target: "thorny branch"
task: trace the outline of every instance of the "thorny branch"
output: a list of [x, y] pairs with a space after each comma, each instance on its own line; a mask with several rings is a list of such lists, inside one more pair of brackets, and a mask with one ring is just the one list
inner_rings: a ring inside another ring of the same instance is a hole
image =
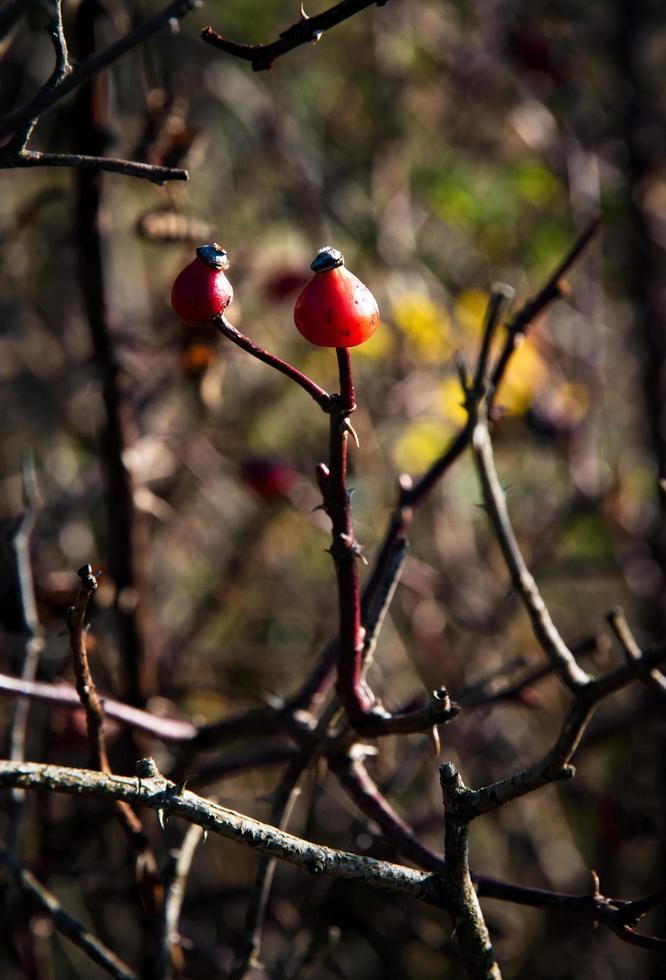
[[79, 569], [79, 584], [74, 604], [68, 611], [67, 621], [77, 692], [86, 715], [86, 724], [90, 751], [91, 763], [102, 772], [109, 772], [109, 766], [103, 731], [103, 709], [91, 673], [88, 659], [86, 637], [87, 628], [86, 617], [90, 599], [97, 588], [97, 581], [92, 571], [92, 567], [88, 564]]
[[[447, 896], [438, 875], [314, 844], [211, 801], [206, 800], [161, 776], [140, 779], [37, 763], [15, 763], [0, 761], [0, 788], [17, 786], [27, 790], [43, 788], [53, 792], [145, 805], [161, 813], [162, 823], [167, 815], [180, 817], [207, 830], [303, 868], [313, 874], [328, 874], [334, 877], [360, 880], [372, 887], [417, 899], [447, 909]], [[475, 875], [475, 885], [481, 895], [562, 911], [575, 911], [608, 925], [617, 924], [619, 914], [629, 903], [600, 896], [573, 896], [514, 886]], [[661, 650], [659, 663], [666, 658], [666, 650]]]
[[[97, 588], [97, 581], [88, 563], [79, 570], [80, 581], [74, 605], [68, 610], [67, 620], [77, 691], [86, 715], [86, 723], [91, 761], [101, 772], [109, 773], [110, 769], [103, 728], [104, 710], [98, 695], [89, 665], [86, 638], [87, 629], [86, 616], [90, 599]], [[152, 910], [159, 904], [160, 889], [157, 883], [157, 862], [140, 820], [128, 804], [119, 799], [114, 806], [117, 819], [135, 853], [146, 906]]]
[[[407, 547], [408, 533], [416, 511], [425, 501], [434, 487], [472, 442], [473, 425], [469, 422], [459, 430], [443, 452], [420, 478], [414, 482], [407, 475], [400, 478], [398, 498], [380, 545], [363, 593], [364, 607], [369, 607], [387, 572]], [[562, 295], [564, 275], [569, 271], [599, 230], [601, 218], [597, 216], [582, 232], [542, 288], [513, 315], [507, 327], [507, 334], [500, 354], [491, 373], [489, 388], [491, 392], [497, 392], [516, 346], [534, 321], [553, 301]], [[323, 651], [310, 676], [303, 684], [297, 696], [299, 707], [308, 706], [312, 698], [321, 694], [332, 681], [338, 644], [334, 641]], [[506, 288], [502, 286], [498, 293], [498, 299], [507, 300]], [[373, 715], [372, 724], [379, 724], [378, 715]], [[496, 317], [502, 311], [498, 302]]]
[[343, 0], [319, 14], [311, 17], [306, 15], [303, 6], [300, 20], [281, 33], [278, 39], [268, 44], [250, 45], [228, 40], [210, 27], [206, 27], [201, 33], [202, 39], [228, 54], [250, 62], [254, 71], [269, 70], [275, 60], [299, 46], [309, 43], [316, 43], [321, 39], [323, 32], [333, 27], [370, 6], [383, 6], [388, 0]]
[[208, 801], [160, 776], [139, 780], [128, 777], [44, 764], [0, 762], [0, 787], [17, 786], [26, 789], [42, 788], [81, 797], [93, 797], [149, 806], [166, 817], [180, 817], [207, 830], [298, 866], [312, 874], [329, 874], [334, 877], [363, 881], [373, 887], [425, 900], [437, 905], [440, 901], [436, 879], [432, 875], [389, 863], [313, 844], [214, 802]]

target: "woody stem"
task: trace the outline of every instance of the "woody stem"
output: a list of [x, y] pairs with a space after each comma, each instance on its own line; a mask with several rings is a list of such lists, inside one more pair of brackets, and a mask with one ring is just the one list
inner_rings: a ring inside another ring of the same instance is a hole
[[337, 348], [340, 389], [338, 410], [330, 414], [329, 461], [329, 475], [325, 485], [324, 504], [332, 523], [332, 538], [331, 553], [335, 563], [339, 601], [338, 692], [352, 720], [365, 714], [373, 705], [364, 691], [361, 682], [362, 674], [363, 634], [361, 622], [361, 593], [358, 563], [358, 545], [355, 539], [349, 494], [347, 489], [348, 431], [344, 423], [355, 409], [355, 395], [351, 367], [350, 351], [346, 348]]

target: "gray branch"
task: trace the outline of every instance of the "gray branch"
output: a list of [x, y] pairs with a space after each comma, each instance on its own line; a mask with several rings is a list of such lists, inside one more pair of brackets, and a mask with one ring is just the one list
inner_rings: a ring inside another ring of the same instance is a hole
[[414, 898], [442, 907], [444, 902], [437, 876], [398, 865], [312, 843], [282, 831], [183, 789], [161, 777], [139, 780], [129, 777], [45, 764], [0, 762], [0, 787], [20, 787], [27, 790], [40, 789], [82, 797], [91, 797], [147, 806], [162, 813], [162, 817], [176, 816], [212, 832], [274, 857], [283, 859], [314, 874], [325, 874], [338, 878], [363, 881], [371, 887]]
[[448, 886], [449, 906], [448, 910], [453, 920], [454, 929], [468, 974], [472, 980], [501, 980], [501, 974], [494, 955], [489, 935], [470, 873], [468, 855], [469, 819], [465, 815], [465, 800], [467, 791], [458, 772], [452, 764], [448, 763], [440, 767], [440, 779], [445, 809], [445, 859], [444, 878]]
[[528, 569], [520, 550], [511, 524], [505, 496], [497, 475], [486, 419], [477, 421], [473, 434], [473, 448], [478, 471], [483, 490], [485, 506], [511, 576], [513, 584], [529, 616], [535, 636], [563, 683], [574, 693], [584, 688], [591, 680], [590, 676], [579, 667], [574, 656], [557, 630], [535, 581]]
[[187, 830], [179, 848], [169, 854], [169, 864], [165, 874], [166, 882], [165, 894], [162, 909], [161, 934], [155, 972], [156, 980], [168, 980], [172, 975], [172, 947], [179, 943], [178, 923], [185, 893], [185, 888], [194, 855], [203, 833], [202, 828], [193, 823]]

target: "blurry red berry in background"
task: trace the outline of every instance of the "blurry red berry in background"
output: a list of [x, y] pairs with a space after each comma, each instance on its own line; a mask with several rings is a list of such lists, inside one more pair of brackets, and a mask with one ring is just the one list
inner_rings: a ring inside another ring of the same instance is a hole
[[233, 298], [233, 289], [223, 271], [228, 268], [227, 252], [215, 243], [197, 248], [197, 257], [177, 277], [172, 287], [171, 304], [174, 311], [187, 324], [193, 326], [203, 323], [224, 312]]
[[566, 81], [566, 75], [557, 59], [551, 42], [544, 36], [537, 32], [526, 29], [512, 31], [508, 37], [508, 52], [509, 56], [517, 68], [547, 76], [555, 84], [561, 84]]
[[278, 459], [263, 457], [253, 457], [245, 461], [242, 466], [242, 474], [245, 481], [260, 497], [269, 502], [285, 498], [298, 480], [298, 475], [296, 471]]
[[379, 312], [376, 300], [368, 288], [355, 276], [344, 267], [344, 258], [340, 252], [330, 246], [324, 246], [310, 265], [315, 274], [302, 291], [297, 300], [294, 312], [295, 323], [300, 333], [309, 341], [318, 346], [347, 348], [360, 345], [371, 337], [379, 324]]
[[299, 269], [284, 269], [274, 271], [266, 280], [264, 286], [265, 291], [268, 298], [275, 301], [280, 301], [302, 289], [307, 280], [307, 276]]
[[196, 378], [200, 377], [217, 357], [217, 350], [209, 344], [202, 342], [197, 342], [186, 345], [181, 352], [180, 361], [183, 372], [190, 377]]

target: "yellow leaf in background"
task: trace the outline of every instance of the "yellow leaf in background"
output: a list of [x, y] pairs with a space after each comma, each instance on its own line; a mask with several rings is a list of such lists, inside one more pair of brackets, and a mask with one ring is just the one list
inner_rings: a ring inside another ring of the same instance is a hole
[[518, 415], [524, 414], [530, 406], [536, 393], [546, 381], [548, 376], [548, 368], [547, 364], [538, 351], [533, 341], [528, 338], [523, 343], [516, 351], [510, 361], [504, 379], [499, 388], [496, 402], [507, 409], [511, 414]]
[[353, 349], [352, 355], [354, 359], [374, 361], [386, 358], [392, 353], [395, 345], [393, 334], [387, 326], [382, 327], [380, 322], [380, 327], [369, 340]]
[[488, 304], [489, 296], [485, 291], [470, 289], [460, 293], [456, 299], [454, 310], [455, 320], [464, 330], [475, 338], [481, 335], [486, 309]]
[[392, 313], [393, 321], [406, 337], [410, 351], [419, 361], [427, 363], [437, 363], [446, 359], [451, 354], [450, 327], [450, 318], [447, 310], [423, 294], [406, 293], [394, 302]]
[[467, 420], [467, 413], [462, 404], [464, 396], [461, 386], [460, 381], [457, 377], [450, 377], [443, 382], [439, 387], [438, 392], [437, 403], [440, 410], [445, 419], [457, 425], [464, 425]]
[[447, 437], [451, 430], [449, 426], [433, 420], [422, 420], [411, 424], [409, 428], [400, 436], [394, 446], [393, 454], [395, 464], [399, 470], [407, 472], [421, 472], [441, 453], [446, 444]]

